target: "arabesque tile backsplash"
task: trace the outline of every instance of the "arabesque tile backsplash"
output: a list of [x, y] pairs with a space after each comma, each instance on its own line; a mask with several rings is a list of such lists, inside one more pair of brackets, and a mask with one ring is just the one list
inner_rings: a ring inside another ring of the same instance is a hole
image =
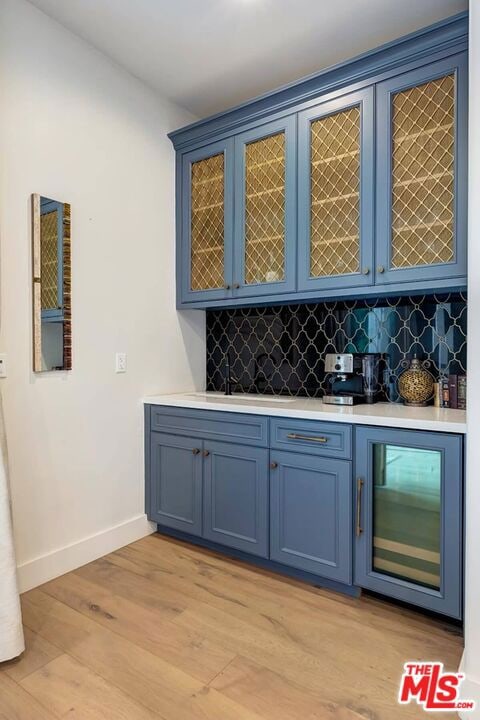
[[245, 392], [318, 397], [323, 395], [326, 389], [324, 357], [327, 352], [381, 352], [385, 359], [383, 388], [384, 398], [394, 402], [398, 401], [397, 378], [402, 371], [401, 362], [416, 352], [431, 362], [431, 371], [435, 378], [448, 374], [466, 374], [467, 326], [467, 299], [465, 294], [454, 294], [328, 302], [282, 306], [207, 311], [207, 390], [223, 391], [225, 355], [229, 350], [233, 376], [241, 382], [237, 389]]

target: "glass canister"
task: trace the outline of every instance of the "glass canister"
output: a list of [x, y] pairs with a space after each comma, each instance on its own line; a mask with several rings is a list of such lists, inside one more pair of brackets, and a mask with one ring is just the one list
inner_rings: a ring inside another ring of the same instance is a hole
[[403, 360], [401, 364], [405, 369], [398, 379], [398, 387], [399, 393], [406, 406], [415, 406], [419, 407], [428, 405], [434, 394], [434, 379], [432, 375], [428, 370], [431, 365], [430, 361], [420, 359], [417, 354], [414, 354], [411, 360]]

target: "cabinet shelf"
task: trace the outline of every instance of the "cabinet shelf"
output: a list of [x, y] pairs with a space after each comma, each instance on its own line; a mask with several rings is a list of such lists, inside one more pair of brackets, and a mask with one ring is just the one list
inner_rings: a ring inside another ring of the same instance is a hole
[[449, 123], [438, 125], [432, 128], [422, 130], [412, 133], [407, 133], [398, 137], [397, 138], [393, 137], [393, 144], [404, 142], [408, 140], [413, 140], [417, 139], [421, 137], [429, 137], [433, 135], [438, 132], [445, 132], [454, 128], [454, 122], [449, 122]]
[[267, 244], [275, 241], [284, 238], [284, 233], [278, 234], [252, 239], [247, 241], [249, 245], [254, 245]]
[[322, 246], [326, 246], [334, 244], [338, 244], [347, 242], [351, 242], [352, 240], [359, 241], [359, 234], [351, 234], [353, 235], [348, 235], [337, 238], [334, 238], [326, 240], [311, 240], [311, 244], [313, 247]]
[[401, 181], [395, 182], [395, 187], [407, 187], [411, 185], [418, 184], [425, 182], [432, 181], [438, 181], [446, 177], [453, 177], [453, 171], [445, 171], [440, 173], [428, 174], [417, 178]]
[[276, 192], [282, 192], [285, 190], [285, 186], [281, 185], [273, 188], [269, 188], [265, 190], [246, 194], [246, 198], [249, 199], [253, 199], [261, 196], [268, 195], [272, 194]]
[[359, 192], [357, 191], [336, 196], [319, 200], [312, 201], [310, 206], [315, 207], [325, 205], [331, 203], [349, 199], [355, 197], [359, 197]]
[[406, 224], [399, 227], [393, 226], [392, 230], [396, 233], [399, 233], [436, 227], [441, 227], [448, 228], [453, 222], [453, 218], [446, 220], [438, 220], [430, 222], [423, 222], [417, 223], [410, 225]]
[[356, 151], [352, 151], [338, 154], [317, 160], [311, 162], [312, 167], [316, 167], [323, 164], [326, 164], [345, 159], [353, 158], [359, 156], [360, 152], [359, 150], [354, 150]]
[[217, 175], [203, 179], [204, 180], [196, 180], [195, 182], [195, 186], [202, 186], [207, 185], [211, 183], [218, 182], [219, 180], [223, 180], [224, 177], [222, 173], [221, 175]]
[[219, 207], [222, 207], [224, 203], [221, 201], [222, 202], [213, 203], [208, 205], [202, 206], [196, 208], [192, 208], [192, 214], [196, 213], [201, 212]]
[[262, 162], [256, 163], [246, 166], [246, 172], [250, 172], [253, 170], [268, 166], [279, 163], [285, 161], [285, 156], [277, 157]]
[[193, 250], [192, 251], [192, 255], [201, 255], [210, 253], [215, 252], [223, 251], [223, 247], [222, 245], [218, 245], [216, 246], [206, 247]]

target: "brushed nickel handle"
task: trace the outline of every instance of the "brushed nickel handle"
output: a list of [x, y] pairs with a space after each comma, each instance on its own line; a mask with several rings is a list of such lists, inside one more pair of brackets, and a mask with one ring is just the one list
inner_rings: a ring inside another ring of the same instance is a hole
[[314, 442], [323, 443], [323, 444], [328, 442], [328, 438], [321, 436], [310, 436], [302, 435], [294, 433], [289, 433], [287, 436], [288, 439], [310, 441]]
[[273, 462], [270, 463], [270, 468], [272, 469], [276, 469], [278, 467], [278, 463], [273, 461]]
[[362, 493], [364, 484], [364, 480], [361, 478], [357, 478], [357, 487], [356, 510], [356, 536], [359, 537], [363, 533], [363, 529], [361, 525], [361, 507]]
[[238, 283], [234, 283], [233, 286], [234, 289], [238, 289], [240, 288], [240, 284]]
[[385, 269], [383, 265], [379, 265], [377, 268], [378, 273], [383, 274], [385, 271]]
[[196, 448], [192, 449], [192, 451], [193, 455], [197, 455], [201, 452], [200, 449]]
[[365, 267], [363, 270], [363, 274], [365, 275], [369, 275], [370, 271], [370, 268], [369, 267]]
[[206, 450], [204, 450], [203, 455], [203, 457], [208, 457], [210, 455], [210, 451]]
[[224, 289], [228, 290], [230, 289], [230, 285], [229, 284], [225, 284], [224, 287]]

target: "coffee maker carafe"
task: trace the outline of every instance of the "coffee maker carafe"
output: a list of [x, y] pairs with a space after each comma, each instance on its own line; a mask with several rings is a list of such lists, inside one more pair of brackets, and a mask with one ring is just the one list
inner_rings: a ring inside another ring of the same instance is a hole
[[325, 355], [325, 371], [329, 376], [328, 381], [330, 389], [323, 398], [323, 402], [327, 404], [344, 405], [349, 406], [361, 403], [374, 403], [378, 397], [381, 354], [375, 353], [330, 353]]

